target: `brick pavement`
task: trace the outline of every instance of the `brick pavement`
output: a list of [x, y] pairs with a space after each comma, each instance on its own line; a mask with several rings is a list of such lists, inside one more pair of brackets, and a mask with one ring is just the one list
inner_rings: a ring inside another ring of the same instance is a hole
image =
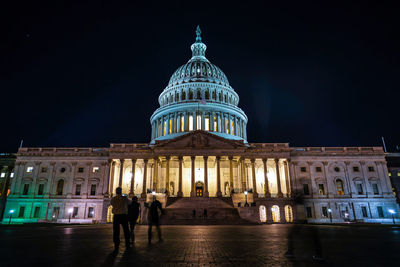
[[[95, 226], [22, 226], [0, 227], [0, 239], [2, 244], [0, 248], [1, 266], [29, 266], [36, 262], [44, 266], [206, 266], [319, 266], [354, 265], [363, 266], [390, 265], [394, 262], [400, 260], [396, 247], [400, 239], [400, 229], [396, 227], [357, 227], [335, 226], [283, 225], [239, 226], [163, 226], [164, 243], [159, 243], [155, 239], [150, 247], [147, 243], [147, 226], [138, 226], [136, 237], [137, 241], [132, 249], [126, 251], [121, 242], [121, 248], [117, 253], [113, 253], [112, 230], [110, 225], [97, 225]], [[313, 256], [320, 256], [324, 261], [313, 260]], [[291, 257], [285, 257], [285, 253], [291, 254]]]

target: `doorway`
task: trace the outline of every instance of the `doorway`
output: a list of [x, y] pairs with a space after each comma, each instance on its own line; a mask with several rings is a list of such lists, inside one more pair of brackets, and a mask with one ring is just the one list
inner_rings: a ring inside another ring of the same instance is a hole
[[199, 182], [196, 183], [196, 197], [203, 197], [204, 184], [203, 183], [199, 181]]

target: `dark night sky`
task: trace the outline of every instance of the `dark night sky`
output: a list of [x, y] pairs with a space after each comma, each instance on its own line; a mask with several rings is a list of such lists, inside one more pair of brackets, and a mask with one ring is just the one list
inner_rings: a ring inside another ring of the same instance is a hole
[[400, 51], [399, 8], [389, 5], [367, 4], [363, 1], [338, 7], [313, 4], [299, 6], [286, 1], [281, 8], [270, 4], [235, 4], [231, 1], [224, 4], [193, 1], [182, 1], [161, 5], [156, 2], [142, 1], [106, 1], [92, 1], [76, 4], [70, 1], [45, 4], [40, 4], [36, 1], [15, 1], [13, 6], [1, 6], [0, 79], [2, 114], [0, 152], [15, 152], [22, 138], [25, 146], [108, 146], [110, 142], [147, 143], [150, 138], [150, 116], [158, 106], [157, 98], [167, 84], [172, 73], [191, 57], [190, 45], [194, 42], [196, 25], [200, 24], [207, 49], [207, 58], [222, 69], [240, 97], [239, 105], [250, 118], [247, 129], [249, 142], [288, 142], [293, 146], [364, 146], [381, 145], [380, 137], [384, 135], [390, 147], [400, 143], [399, 104]]

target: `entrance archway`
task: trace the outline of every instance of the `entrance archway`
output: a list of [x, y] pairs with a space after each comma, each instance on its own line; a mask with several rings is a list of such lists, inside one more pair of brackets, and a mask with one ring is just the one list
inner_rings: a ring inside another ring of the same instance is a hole
[[292, 207], [290, 205], [286, 205], [285, 208], [285, 218], [286, 222], [293, 222], [293, 216]]
[[106, 218], [109, 223], [113, 221], [113, 219], [112, 206], [110, 205], [107, 210], [107, 216]]
[[203, 197], [204, 187], [204, 186], [203, 182], [199, 181], [197, 181], [195, 186], [196, 188], [196, 197]]
[[263, 205], [262, 204], [259, 208], [260, 220], [262, 222], [266, 222], [267, 220], [266, 211], [266, 207]]
[[277, 205], [273, 205], [275, 206], [272, 206], [271, 210], [272, 212], [272, 216], [273, 222], [280, 222], [280, 214], [279, 207]]

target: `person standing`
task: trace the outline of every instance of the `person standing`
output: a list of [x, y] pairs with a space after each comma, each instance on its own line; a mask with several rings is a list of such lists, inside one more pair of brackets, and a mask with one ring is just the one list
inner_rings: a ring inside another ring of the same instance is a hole
[[132, 243], [134, 243], [135, 239], [134, 231], [136, 223], [140, 213], [140, 205], [138, 202], [138, 198], [135, 196], [134, 196], [130, 205], [128, 205], [128, 220], [130, 229], [131, 239]]
[[111, 200], [112, 210], [113, 214], [113, 238], [115, 249], [119, 249], [120, 239], [120, 225], [122, 225], [125, 239], [126, 248], [130, 248], [130, 242], [128, 222], [128, 207], [129, 201], [127, 197], [122, 195], [122, 188], [117, 186], [116, 191], [116, 195]]
[[153, 201], [150, 205], [146, 203], [146, 207], [149, 209], [148, 212], [148, 243], [151, 244], [152, 234], [152, 226], [155, 225], [157, 229], [158, 234], [159, 242], [162, 242], [163, 240], [161, 235], [161, 231], [159, 223], [159, 216], [158, 211], [159, 209], [161, 213], [163, 212], [161, 203], [160, 203], [154, 196]]

